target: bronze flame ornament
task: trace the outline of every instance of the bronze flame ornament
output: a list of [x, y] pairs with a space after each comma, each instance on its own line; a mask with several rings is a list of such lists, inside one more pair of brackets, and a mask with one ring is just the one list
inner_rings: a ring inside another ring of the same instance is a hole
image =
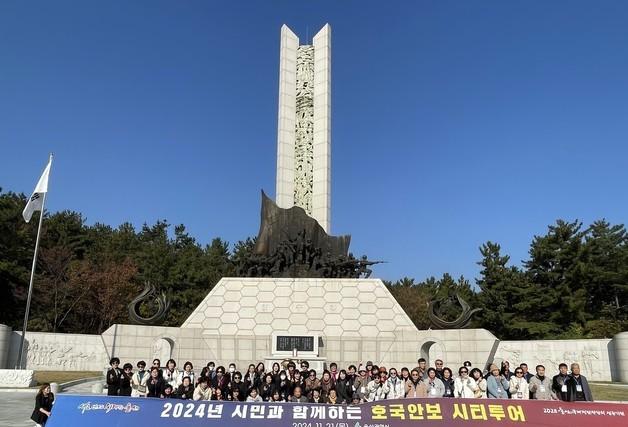
[[430, 320], [435, 327], [439, 329], [462, 329], [468, 327], [471, 320], [471, 317], [474, 313], [483, 310], [480, 308], [471, 309], [468, 303], [458, 294], [455, 295], [462, 309], [462, 313], [454, 321], [446, 321], [437, 316], [435, 312], [435, 305], [436, 301], [430, 301], [428, 304], [428, 315]]
[[[161, 323], [165, 318], [172, 303], [165, 293], [158, 294], [154, 285], [149, 282], [145, 282], [143, 291], [128, 304], [129, 318], [134, 322], [141, 325], [156, 325]], [[153, 299], [157, 306], [157, 310], [151, 317], [143, 317], [140, 313], [140, 306], [143, 302], [147, 302]]]

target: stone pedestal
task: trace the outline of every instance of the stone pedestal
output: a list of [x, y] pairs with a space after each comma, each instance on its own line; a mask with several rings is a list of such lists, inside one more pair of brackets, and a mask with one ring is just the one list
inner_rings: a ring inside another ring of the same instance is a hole
[[35, 384], [34, 377], [34, 370], [1, 369], [0, 370], [0, 387], [4, 387], [27, 388], [32, 386]]

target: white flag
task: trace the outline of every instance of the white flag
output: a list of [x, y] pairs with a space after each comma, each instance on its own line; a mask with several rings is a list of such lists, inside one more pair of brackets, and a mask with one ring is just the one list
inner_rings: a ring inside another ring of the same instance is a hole
[[24, 220], [28, 223], [32, 216], [35, 211], [41, 211], [43, 203], [43, 196], [48, 190], [48, 182], [52, 159], [52, 155], [51, 154], [49, 161], [44, 170], [36, 186], [34, 191], [27, 204], [23, 212], [23, 216]]

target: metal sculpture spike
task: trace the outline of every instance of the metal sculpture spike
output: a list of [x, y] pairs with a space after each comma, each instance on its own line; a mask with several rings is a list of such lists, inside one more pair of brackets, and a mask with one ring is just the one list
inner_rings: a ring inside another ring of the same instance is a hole
[[[156, 325], [160, 323], [164, 320], [171, 305], [171, 301], [164, 292], [158, 294], [154, 285], [149, 282], [145, 282], [143, 291], [128, 304], [129, 316], [132, 321], [138, 324], [145, 325]], [[155, 301], [158, 307], [156, 312], [151, 317], [143, 317], [139, 311], [141, 303], [150, 300], [151, 298]]]
[[452, 321], [445, 321], [437, 316], [434, 310], [435, 301], [430, 301], [428, 304], [428, 315], [430, 320], [434, 326], [440, 329], [461, 329], [467, 327], [470, 322], [471, 317], [474, 313], [483, 310], [480, 308], [471, 309], [468, 303], [458, 294], [455, 295], [459, 303], [462, 308], [462, 312], [459, 317]]

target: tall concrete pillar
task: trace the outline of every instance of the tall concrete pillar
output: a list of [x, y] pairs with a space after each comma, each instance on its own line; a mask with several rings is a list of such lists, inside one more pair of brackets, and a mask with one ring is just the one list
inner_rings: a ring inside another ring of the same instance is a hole
[[279, 91], [278, 132], [276, 190], [276, 204], [282, 208], [301, 207], [322, 226], [326, 232], [330, 234], [331, 174], [331, 27], [327, 24], [314, 36], [312, 45], [300, 45], [298, 37], [284, 24], [281, 29]]
[[12, 331], [12, 328], [4, 324], [0, 324], [0, 369], [8, 369], [7, 363], [9, 359], [10, 344]]
[[616, 334], [613, 338], [612, 343], [612, 347], [614, 351], [614, 355], [618, 377], [619, 381], [626, 383], [628, 383], [628, 331]]

